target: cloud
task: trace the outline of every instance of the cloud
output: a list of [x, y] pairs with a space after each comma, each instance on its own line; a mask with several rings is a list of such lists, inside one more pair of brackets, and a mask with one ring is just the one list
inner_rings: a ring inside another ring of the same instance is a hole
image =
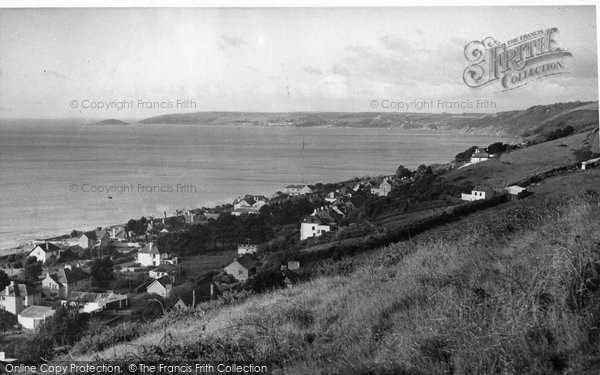
[[350, 73], [348, 69], [344, 64], [338, 63], [333, 65], [333, 73], [339, 75], [349, 77], [350, 75]]
[[44, 74], [55, 78], [63, 79], [67, 79], [68, 78], [64, 75], [58, 72], [50, 70], [43, 70]]
[[304, 71], [310, 74], [318, 75], [322, 75], [323, 73], [322, 71], [316, 68], [308, 66], [304, 66], [303, 69]]
[[245, 46], [248, 42], [238, 37], [234, 36], [228, 36], [223, 34], [219, 38], [219, 45], [221, 49], [226, 48], [241, 48]]

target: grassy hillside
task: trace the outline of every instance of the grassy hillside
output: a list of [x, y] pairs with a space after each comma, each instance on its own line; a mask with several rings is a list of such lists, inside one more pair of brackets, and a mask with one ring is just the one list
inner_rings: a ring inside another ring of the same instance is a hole
[[600, 305], [600, 207], [597, 194], [566, 199], [543, 197], [505, 204], [499, 208], [478, 213], [458, 222], [443, 226], [406, 241], [379, 250], [351, 274], [344, 276], [321, 277], [295, 287], [252, 297], [239, 304], [219, 306], [222, 302], [167, 316], [147, 329], [149, 333], [127, 344], [119, 344], [101, 352], [80, 356], [79, 359], [104, 358], [119, 359], [196, 358], [235, 361], [245, 360], [265, 361], [284, 368], [287, 373], [411, 373], [576, 373], [600, 370], [598, 316]]
[[571, 126], [577, 131], [591, 125], [598, 124], [598, 103], [569, 102], [537, 106], [522, 110], [500, 112], [492, 114], [471, 113], [467, 114], [436, 113], [376, 112], [295, 112], [287, 113], [233, 112], [202, 112], [169, 114], [143, 119], [140, 123], [164, 124], [239, 125], [261, 125], [300, 126], [304, 127], [315, 126], [350, 127], [398, 127], [410, 129], [420, 128], [458, 131], [482, 134], [515, 137], [528, 137], [533, 139], [544, 136], [553, 130], [566, 126]]
[[469, 182], [473, 185], [485, 184], [499, 189], [511, 184], [519, 183], [532, 177], [557, 168], [575, 166], [576, 163], [587, 159], [591, 152], [599, 152], [597, 147], [598, 139], [597, 125], [594, 129], [580, 132], [570, 136], [552, 141], [545, 142], [504, 154], [498, 158], [489, 160], [451, 171], [443, 176], [449, 183]]

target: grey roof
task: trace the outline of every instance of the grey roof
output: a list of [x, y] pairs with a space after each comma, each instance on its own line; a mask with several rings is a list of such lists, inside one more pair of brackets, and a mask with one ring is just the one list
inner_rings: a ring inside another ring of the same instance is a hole
[[155, 254], [166, 253], [162, 251], [161, 251], [156, 244], [157, 243], [151, 242], [147, 244], [143, 247], [143, 248], [139, 250], [139, 253], [144, 253]]
[[55, 311], [51, 307], [47, 306], [33, 305], [20, 312], [18, 315], [21, 317], [32, 318], [44, 318], [48, 316], [53, 315]]
[[259, 261], [257, 257], [252, 254], [245, 254], [243, 255], [237, 259], [235, 261], [248, 270], [249, 270], [255, 267]]
[[45, 243], [36, 245], [32, 251], [36, 249], [35, 248], [39, 247], [45, 252], [51, 252], [60, 251], [60, 248], [56, 245], [52, 243], [47, 242]]

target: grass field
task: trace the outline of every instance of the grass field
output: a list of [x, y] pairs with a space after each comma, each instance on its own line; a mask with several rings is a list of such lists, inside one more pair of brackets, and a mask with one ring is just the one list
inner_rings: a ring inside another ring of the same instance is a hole
[[535, 198], [476, 213], [458, 222], [442, 226], [407, 241], [382, 248], [348, 276], [322, 277], [290, 289], [279, 290], [253, 297], [240, 304], [217, 308], [206, 304], [198, 310], [167, 317], [155, 324], [165, 329], [149, 329], [150, 333], [126, 345], [121, 344], [96, 354], [99, 358], [127, 359], [159, 352], [171, 359], [181, 358], [183, 353], [207, 360], [246, 360], [263, 361], [284, 367], [291, 373], [387, 373], [391, 374], [472, 373], [522, 373], [539, 374], [588, 373], [600, 370], [597, 319], [600, 308], [600, 247], [600, 207], [597, 197], [550, 199], [540, 194]]
[[199, 280], [205, 275], [210, 272], [219, 271], [225, 266], [232, 262], [237, 256], [237, 250], [226, 250], [221, 252], [198, 255], [191, 257], [184, 257], [180, 259], [180, 264], [185, 270], [188, 277], [193, 280]]

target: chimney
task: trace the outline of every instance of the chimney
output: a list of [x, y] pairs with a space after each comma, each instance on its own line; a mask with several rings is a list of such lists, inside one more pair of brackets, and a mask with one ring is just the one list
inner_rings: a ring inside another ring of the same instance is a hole
[[112, 237], [115, 238], [116, 236], [116, 230], [113, 226], [112, 231]]
[[211, 283], [210, 286], [210, 296], [213, 297], [214, 295], [214, 283]]
[[45, 243], [46, 247], [45, 245], [47, 251], [48, 249], [49, 251], [49, 243]]
[[196, 291], [197, 290], [193, 289], [193, 295], [192, 304], [192, 308], [196, 307], [195, 306], [196, 296]]

